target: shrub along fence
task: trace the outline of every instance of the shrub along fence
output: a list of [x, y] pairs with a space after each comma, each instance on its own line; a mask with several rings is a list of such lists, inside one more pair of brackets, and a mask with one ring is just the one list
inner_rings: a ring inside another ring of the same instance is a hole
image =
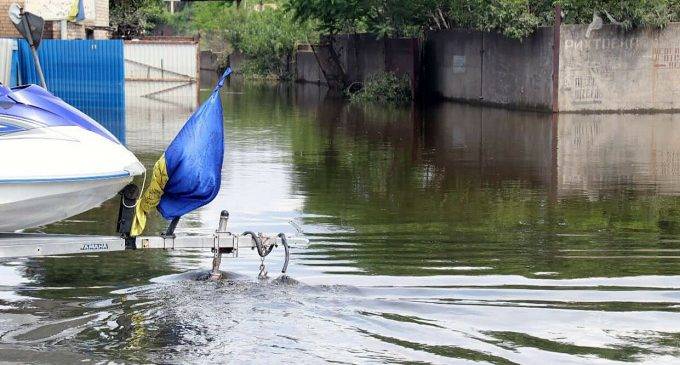
[[386, 38], [380, 39], [374, 34], [341, 34], [332, 36], [322, 37], [320, 44], [316, 45], [298, 47], [296, 55], [296, 81], [301, 82], [326, 83], [330, 80], [339, 80], [345, 86], [363, 82], [375, 74], [388, 72], [400, 76], [407, 76], [411, 82], [412, 90], [414, 94], [419, 90], [421, 51], [420, 40], [416, 38]]

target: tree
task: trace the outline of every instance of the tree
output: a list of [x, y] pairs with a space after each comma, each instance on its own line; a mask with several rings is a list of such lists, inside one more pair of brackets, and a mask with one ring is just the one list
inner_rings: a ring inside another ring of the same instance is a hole
[[620, 25], [625, 29], [643, 26], [660, 27], [664, 27], [668, 22], [680, 20], [680, 15], [678, 12], [680, 1], [676, 0], [560, 0], [556, 2], [562, 6], [565, 13], [565, 22], [570, 23], [589, 23], [593, 18], [593, 14], [596, 12], [606, 21]]
[[323, 0], [289, 0], [286, 4], [286, 9], [293, 13], [294, 19], [301, 22], [312, 20], [317, 22], [319, 30], [325, 33], [332, 34], [347, 32], [372, 32], [382, 36], [393, 36], [412, 35], [418, 32], [420, 27], [428, 22], [428, 15], [427, 8], [434, 9], [438, 3], [443, 2], [438, 0], [411, 1], [399, 0], [339, 0], [330, 2]]
[[347, 32], [371, 32], [381, 36], [409, 36], [420, 35], [423, 31], [452, 28], [456, 27], [498, 32], [512, 38], [520, 39], [529, 35], [539, 26], [552, 25], [554, 18], [554, 5], [561, 5], [566, 17], [566, 23], [590, 23], [596, 11], [607, 21], [619, 25], [625, 29], [638, 26], [662, 27], [670, 21], [680, 21], [680, 1], [676, 0], [424, 0], [420, 1], [404, 0], [288, 0], [287, 9], [293, 13], [296, 20], [301, 21], [315, 20], [320, 31], [331, 34]]
[[110, 0], [110, 21], [111, 25], [114, 29], [111, 35], [115, 38], [131, 39], [139, 36], [154, 28], [159, 20], [161, 19], [164, 8], [164, 4], [163, 0]]
[[273, 6], [257, 8], [233, 5], [229, 0], [222, 2], [207, 2], [195, 3], [191, 5], [193, 27], [200, 32], [202, 41], [206, 46], [214, 51], [227, 54], [235, 50], [242, 52], [247, 57], [243, 72], [251, 75], [268, 76], [275, 76], [281, 78], [288, 78], [292, 76], [288, 66], [293, 56], [297, 43], [304, 43], [316, 40], [317, 36], [308, 22], [294, 22], [291, 14], [285, 11], [279, 3], [268, 3]]

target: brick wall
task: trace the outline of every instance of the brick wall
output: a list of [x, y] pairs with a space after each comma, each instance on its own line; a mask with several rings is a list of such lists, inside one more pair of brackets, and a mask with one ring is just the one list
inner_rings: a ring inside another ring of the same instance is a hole
[[108, 30], [104, 30], [96, 29], [94, 32], [94, 38], [97, 39], [110, 39], [111, 37], [111, 32]]
[[20, 37], [18, 32], [9, 18], [8, 13], [9, 8], [12, 3], [16, 3], [23, 7], [24, 1], [22, 0], [0, 0], [0, 38], [6, 38], [10, 37], [12, 38], [16, 37]]
[[109, 13], [109, 0], [96, 0], [96, 19], [95, 26], [104, 26], [108, 27], [110, 22]]
[[[68, 39], [82, 39], [86, 37], [85, 27], [108, 27], [110, 19], [109, 16], [109, 0], [95, 0], [95, 19], [86, 19], [81, 23], [69, 22], [67, 29]], [[23, 7], [25, 0], [0, 0], [0, 38], [15, 38], [20, 36], [7, 16], [9, 7], [12, 3], [16, 3]], [[55, 21], [46, 23], [45, 27], [50, 29], [46, 29], [44, 35], [46, 37], [61, 38], [61, 29], [59, 21]], [[94, 29], [94, 39], [106, 39], [110, 38], [110, 32], [105, 29]], [[31, 0], [35, 2], [41, 0]], [[50, 2], [48, 0], [43, 1]]]
[[83, 20], [82, 24], [89, 26], [97, 26], [99, 27], [104, 26], [109, 27], [109, 0], [94, 0], [95, 6], [95, 19], [90, 18]]

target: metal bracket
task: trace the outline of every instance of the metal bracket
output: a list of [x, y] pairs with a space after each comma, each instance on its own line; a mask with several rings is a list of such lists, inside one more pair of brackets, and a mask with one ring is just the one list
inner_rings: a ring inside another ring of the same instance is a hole
[[119, 193], [120, 195], [120, 199], [116, 230], [125, 240], [125, 247], [129, 249], [135, 249], [135, 239], [130, 234], [135, 212], [135, 205], [139, 196], [140, 189], [136, 185], [131, 183], [124, 187]]

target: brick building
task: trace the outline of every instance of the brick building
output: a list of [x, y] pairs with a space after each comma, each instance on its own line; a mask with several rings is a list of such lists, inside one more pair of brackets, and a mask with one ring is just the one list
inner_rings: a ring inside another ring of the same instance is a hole
[[[66, 39], [106, 39], [110, 38], [111, 31], [109, 23], [109, 0], [81, 0], [85, 18], [81, 21], [65, 21], [68, 13], [75, 0], [0, 0], [0, 38], [15, 38], [20, 36], [11, 22], [8, 15], [9, 6], [13, 3], [17, 3], [25, 9], [42, 17], [46, 20], [43, 38]], [[62, 29], [66, 24], [66, 37], [62, 37]]]

